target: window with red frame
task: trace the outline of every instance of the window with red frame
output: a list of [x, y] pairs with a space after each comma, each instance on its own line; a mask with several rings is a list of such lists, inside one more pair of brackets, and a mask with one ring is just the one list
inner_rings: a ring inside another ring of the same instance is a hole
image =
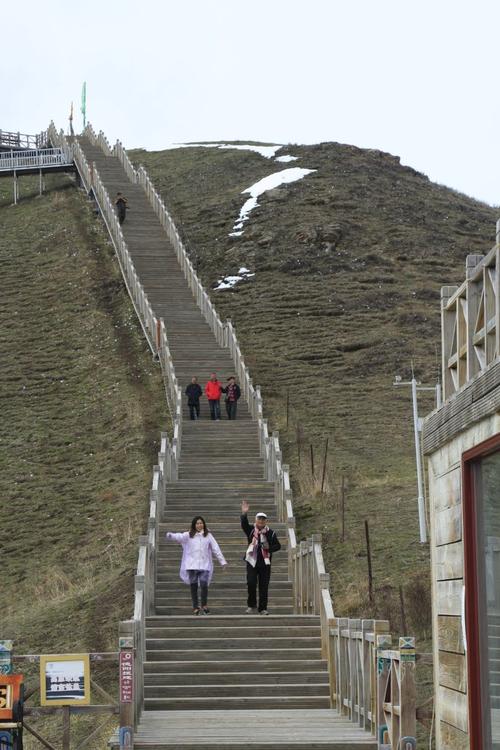
[[469, 734], [471, 750], [500, 750], [500, 434], [463, 454], [463, 525], [465, 576], [465, 609], [469, 712]]

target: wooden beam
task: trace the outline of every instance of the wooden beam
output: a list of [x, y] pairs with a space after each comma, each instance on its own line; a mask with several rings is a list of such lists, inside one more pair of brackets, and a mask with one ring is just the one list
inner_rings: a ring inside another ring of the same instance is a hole
[[33, 736], [48, 750], [58, 750], [51, 743], [46, 740], [32, 727], [25, 721], [23, 721], [23, 728]]

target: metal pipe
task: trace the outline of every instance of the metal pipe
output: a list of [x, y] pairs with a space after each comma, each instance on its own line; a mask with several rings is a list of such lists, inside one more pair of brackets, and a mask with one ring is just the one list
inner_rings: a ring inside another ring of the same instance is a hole
[[423, 483], [422, 466], [420, 448], [419, 421], [417, 403], [417, 382], [414, 376], [411, 381], [413, 409], [414, 431], [417, 475], [418, 499], [419, 526], [420, 530], [420, 543], [427, 543], [424, 496], [423, 487]]

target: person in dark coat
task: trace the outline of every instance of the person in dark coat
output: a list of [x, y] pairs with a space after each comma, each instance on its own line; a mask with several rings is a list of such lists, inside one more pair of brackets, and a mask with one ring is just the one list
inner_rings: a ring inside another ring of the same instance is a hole
[[126, 215], [127, 204], [128, 202], [121, 192], [117, 192], [115, 203], [116, 208], [120, 225], [125, 221]]
[[190, 384], [186, 388], [185, 393], [188, 399], [188, 404], [191, 420], [197, 420], [200, 416], [200, 398], [202, 395], [202, 390], [197, 381], [197, 377], [193, 376]]
[[281, 549], [281, 545], [275, 532], [267, 526], [267, 515], [261, 511], [256, 514], [254, 525], [248, 521], [249, 503], [243, 500], [241, 508], [241, 527], [248, 540], [248, 546], [245, 558], [247, 570], [247, 578], [248, 596], [246, 614], [254, 614], [257, 610], [257, 583], [259, 588], [259, 597], [258, 612], [262, 615], [268, 615], [268, 589], [270, 580], [272, 555]]
[[222, 392], [226, 394], [225, 401], [227, 416], [229, 420], [235, 420], [237, 412], [237, 403], [241, 395], [241, 391], [239, 386], [236, 382], [235, 378], [232, 376], [228, 378], [228, 385], [224, 388], [222, 388]]

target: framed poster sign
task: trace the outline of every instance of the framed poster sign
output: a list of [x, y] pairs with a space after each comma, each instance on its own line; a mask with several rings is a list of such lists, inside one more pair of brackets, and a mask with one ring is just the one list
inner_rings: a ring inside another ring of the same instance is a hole
[[88, 654], [61, 654], [57, 655], [40, 655], [40, 694], [42, 706], [53, 705], [57, 706], [80, 705], [90, 705], [90, 662]]

